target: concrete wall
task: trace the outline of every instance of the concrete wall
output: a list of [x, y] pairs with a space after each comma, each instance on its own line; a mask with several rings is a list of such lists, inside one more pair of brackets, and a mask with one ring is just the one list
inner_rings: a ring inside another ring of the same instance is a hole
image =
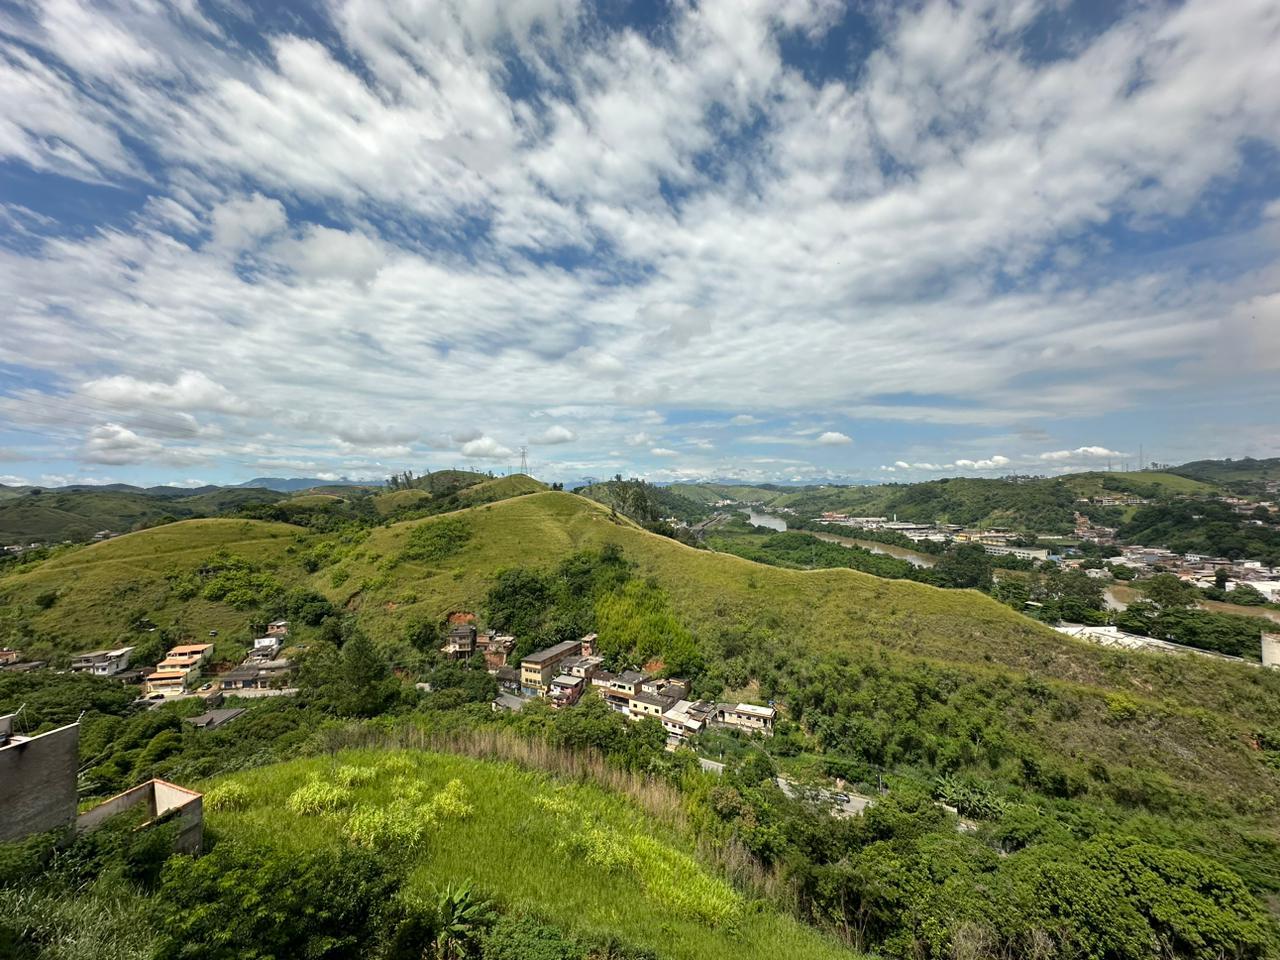
[[75, 821], [77, 796], [76, 787], [78, 760], [78, 724], [72, 724], [50, 732], [0, 748], [0, 842], [7, 842], [34, 834], [69, 826]]
[[1280, 632], [1263, 632], [1261, 639], [1261, 658], [1264, 666], [1269, 667], [1280, 668]]
[[180, 824], [174, 850], [185, 853], [197, 853], [201, 850], [203, 829], [202, 795], [162, 780], [154, 779], [107, 800], [78, 817], [76, 821], [76, 831], [87, 832], [96, 829], [113, 816], [139, 805], [145, 805], [151, 820], [171, 816]]

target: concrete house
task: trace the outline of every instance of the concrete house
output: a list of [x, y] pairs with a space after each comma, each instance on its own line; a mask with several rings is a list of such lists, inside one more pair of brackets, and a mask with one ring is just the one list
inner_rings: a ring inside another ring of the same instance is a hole
[[450, 626], [444, 645], [440, 648], [440, 652], [449, 659], [458, 660], [467, 660], [475, 653], [477, 646], [477, 631], [474, 623], [457, 623]]
[[131, 645], [111, 650], [101, 650], [84, 653], [74, 656], [71, 666], [72, 672], [84, 672], [99, 676], [113, 676], [121, 673], [128, 669], [130, 657], [135, 648]]
[[717, 721], [725, 725], [768, 735], [772, 734], [777, 711], [772, 707], [741, 703], [735, 704], [722, 703], [718, 705]]
[[197, 668], [207, 662], [213, 651], [213, 644], [189, 644], [175, 646], [167, 652], [164, 660], [157, 665], [157, 669]]
[[554, 706], [559, 707], [567, 707], [577, 703], [586, 687], [586, 679], [579, 677], [563, 674], [552, 680], [548, 696]]
[[146, 675], [144, 679], [144, 695], [148, 697], [162, 696], [166, 698], [181, 696], [186, 693], [190, 681], [197, 673], [195, 666], [187, 668], [163, 668], [159, 665], [156, 670]]
[[289, 621], [285, 620], [277, 620], [267, 624], [266, 635], [282, 639], [288, 637], [289, 633]]
[[521, 691], [528, 696], [544, 696], [549, 692], [551, 682], [560, 672], [560, 666], [563, 661], [581, 653], [582, 641], [564, 641], [564, 642], [534, 653], [523, 659], [521, 663]]

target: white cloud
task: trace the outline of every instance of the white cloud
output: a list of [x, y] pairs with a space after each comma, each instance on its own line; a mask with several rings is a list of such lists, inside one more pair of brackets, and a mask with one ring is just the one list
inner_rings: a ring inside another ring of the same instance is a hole
[[999, 469], [1008, 466], [1012, 461], [1007, 457], [1000, 455], [995, 455], [989, 458], [977, 460], [959, 459], [955, 461], [954, 466], [962, 469], [977, 470], [988, 470]]
[[662, 447], [653, 447], [648, 451], [651, 455], [659, 457], [675, 457], [680, 455], [678, 450]]
[[248, 197], [235, 199], [219, 204], [213, 213], [211, 227], [213, 244], [234, 253], [282, 231], [287, 226], [287, 217], [283, 204], [278, 200], [255, 193]]
[[[44, 207], [5, 210], [26, 242], [0, 248], [0, 286], [8, 296], [0, 361], [51, 387], [0, 403], [0, 413], [71, 443], [106, 419], [168, 456], [162, 440], [200, 440], [229, 454], [271, 432], [288, 457], [314, 463], [355, 448], [413, 457], [423, 440], [334, 429], [419, 410], [439, 450], [487, 440], [521, 435], [533, 411], [598, 409], [564, 417], [586, 448], [670, 449], [644, 429], [691, 410], [729, 424], [841, 422], [868, 447], [860, 420], [1019, 427], [1214, 399], [1225, 385], [1262, 407], [1272, 398], [1280, 230], [1274, 197], [1255, 197], [1239, 220], [1217, 222], [1238, 253], [1200, 269], [1201, 244], [1140, 258], [1108, 247], [1098, 224], [1117, 225], [1172, 244], [1178, 216], [1240, 177], [1250, 148], [1280, 144], [1280, 100], [1257, 92], [1280, 87], [1276, 15], [1266, 2], [1119, 5], [1090, 35], [1064, 34], [1062, 54], [1048, 60], [1026, 47], [1028, 3], [927, 4], [875, 11], [878, 44], [852, 73], [816, 83], [782, 57], [782, 33], [795, 28], [819, 43], [841, 15], [837, 3], [672, 4], [659, 32], [602, 29], [591, 9], [570, 1], [408, 5], [345, 0], [327, 6], [336, 54], [294, 20], [275, 26], [263, 49], [229, 42], [192, 4], [122, 4], [110, 9], [61, 0], [5, 16], [0, 64], [0, 156], [18, 168], [109, 184], [145, 200], [128, 216], [81, 231], [42, 221]], [[780, 426], [777, 437], [731, 437], [736, 456], [751, 457], [750, 444], [845, 444], [836, 430], [802, 435]], [[537, 96], [513, 99], [506, 67], [513, 49], [530, 68]], [[1005, 467], [969, 445], [960, 470]], [[1097, 459], [1082, 447], [1044, 454], [1045, 464]], [[928, 404], [885, 400], [926, 391]]]
[[30, 485], [26, 478], [15, 475], [8, 474], [4, 475], [0, 475], [0, 485], [13, 486], [25, 486]]
[[514, 456], [514, 452], [491, 437], [486, 435], [466, 442], [462, 445], [461, 452], [464, 457], [471, 459], [494, 460], [505, 460], [510, 459]]
[[1114, 458], [1120, 458], [1126, 456], [1126, 454], [1099, 445], [1078, 447], [1072, 450], [1060, 450], [1041, 453], [1038, 458], [1043, 461], [1065, 461]]
[[553, 445], [568, 443], [577, 439], [575, 432], [568, 428], [561, 425], [552, 425], [531, 441], [536, 444]]
[[185, 411], [214, 411], [224, 413], [244, 413], [252, 408], [249, 398], [237, 396], [199, 370], [185, 370], [171, 383], [160, 381], [147, 381], [128, 375], [118, 375], [90, 381], [82, 384], [81, 391], [84, 395], [107, 405], [124, 409], [141, 407]]
[[78, 455], [85, 462], [101, 464], [121, 465], [154, 462], [185, 463], [199, 462], [203, 458], [196, 453], [181, 449], [168, 449], [161, 443], [151, 438], [142, 436], [119, 424], [105, 423], [91, 429]]
[[823, 445], [846, 445], [852, 443], [852, 438], [845, 434], [837, 431], [827, 431], [820, 434], [817, 438], [816, 443]]

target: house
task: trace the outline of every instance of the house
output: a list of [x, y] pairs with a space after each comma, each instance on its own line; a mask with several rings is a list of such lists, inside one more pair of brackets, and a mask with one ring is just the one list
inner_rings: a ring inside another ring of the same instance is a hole
[[679, 700], [668, 710], [662, 714], [661, 719], [664, 728], [667, 732], [669, 741], [674, 742], [679, 742], [702, 731], [706, 725], [705, 717], [699, 718], [694, 710], [695, 704], [687, 700]]
[[643, 692], [667, 698], [673, 700], [681, 700], [687, 697], [690, 688], [688, 681], [675, 678], [654, 678], [643, 681], [641, 688]]
[[189, 723], [200, 730], [214, 730], [228, 724], [246, 711], [242, 708], [224, 709], [211, 710], [196, 716], [185, 718], [185, 722]]
[[156, 670], [146, 676], [144, 680], [144, 695], [148, 697], [162, 696], [166, 698], [181, 696], [186, 693], [187, 687], [190, 680], [197, 673], [194, 667], [186, 668], [162, 669], [158, 666]]
[[527, 701], [518, 696], [504, 692], [498, 695], [491, 703], [491, 710], [494, 712], [502, 711], [517, 712], [521, 711]]
[[293, 662], [287, 659], [254, 661], [247, 660], [232, 670], [218, 677], [218, 684], [220, 689], [227, 692], [246, 690], [265, 690], [282, 686], [292, 672]]
[[595, 648], [599, 635], [593, 632], [588, 634], [581, 638], [582, 650], [582, 655], [590, 657], [595, 655]]
[[570, 706], [578, 702], [586, 686], [586, 682], [584, 678], [563, 674], [553, 679], [550, 686], [549, 697], [554, 706], [560, 707]]
[[272, 637], [256, 638], [253, 647], [247, 655], [246, 661], [267, 661], [276, 659], [283, 645], [279, 638]]
[[777, 711], [773, 707], [742, 703], [736, 704], [723, 703], [718, 705], [716, 721], [721, 724], [764, 734], [771, 736]]
[[130, 656], [135, 649], [132, 645], [111, 650], [100, 650], [79, 654], [72, 659], [71, 671], [90, 673], [96, 676], [114, 676], [128, 669]]
[[630, 699], [637, 694], [642, 693], [643, 683], [648, 679], [648, 675], [632, 670], [627, 670], [612, 676], [601, 692], [606, 702], [616, 710], [623, 713], [630, 713]]
[[157, 669], [197, 668], [205, 663], [211, 655], [213, 650], [213, 644], [189, 644], [175, 646], [167, 652], [164, 660], [157, 665]]
[[13, 648], [5, 647], [0, 649], [0, 666], [15, 664], [21, 662], [21, 652]]
[[520, 671], [514, 667], [505, 665], [498, 668], [494, 673], [501, 690], [512, 693], [519, 693], [520, 689]]
[[532, 654], [521, 661], [521, 691], [528, 696], [545, 696], [550, 688], [551, 680], [560, 674], [560, 666], [563, 661], [581, 653], [582, 644], [581, 640], [563, 642]]
[[637, 720], [646, 717], [660, 718], [664, 712], [668, 710], [674, 705], [674, 701], [641, 691], [629, 695], [627, 699], [627, 712], [631, 719]]
[[265, 632], [269, 636], [283, 639], [289, 637], [289, 621], [285, 620], [276, 620], [268, 624]]
[[603, 657], [595, 656], [583, 656], [568, 659], [561, 665], [564, 673], [590, 681], [602, 667], [604, 661]]
[[439, 651], [450, 660], [467, 660], [476, 652], [477, 631], [474, 623], [458, 623], [450, 626], [444, 644]]
[[491, 671], [507, 666], [508, 659], [513, 651], [516, 640], [514, 636], [497, 634], [496, 631], [490, 630], [481, 635], [476, 644], [483, 652], [487, 669]]

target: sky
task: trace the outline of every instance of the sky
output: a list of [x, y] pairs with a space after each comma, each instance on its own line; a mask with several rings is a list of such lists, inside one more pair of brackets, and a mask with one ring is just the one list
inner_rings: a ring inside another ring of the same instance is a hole
[[728, 477], [785, 483], [911, 481], [947, 475], [1041, 474], [1212, 457], [1280, 455], [1280, 1], [1260, 0], [1160, 2], [719, 0], [668, 3], [555, 0], [252, 2], [245, 0], [0, 0], [0, 483], [232, 483], [263, 475], [366, 479], [405, 469], [516, 469], [523, 447], [534, 475], [571, 482], [618, 473], [661, 481]]

